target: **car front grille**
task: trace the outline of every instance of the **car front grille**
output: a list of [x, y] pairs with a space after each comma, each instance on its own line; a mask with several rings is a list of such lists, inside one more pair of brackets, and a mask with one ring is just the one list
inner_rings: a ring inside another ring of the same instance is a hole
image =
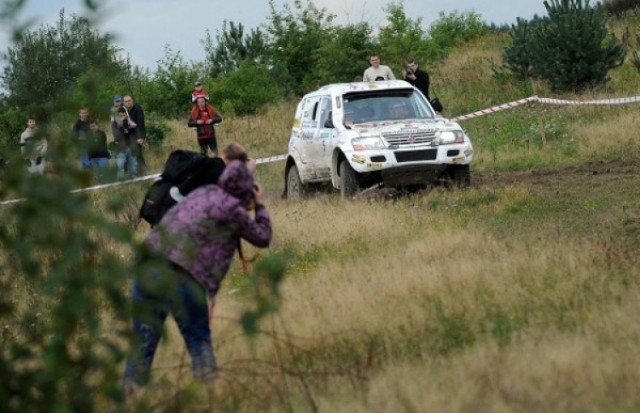
[[390, 133], [386, 133], [382, 135], [388, 145], [402, 147], [402, 146], [426, 144], [431, 143], [435, 137], [435, 131], [427, 131], [421, 130], [409, 131], [408, 130]]
[[437, 158], [437, 149], [427, 149], [429, 150], [407, 151], [398, 151], [394, 152], [394, 154], [398, 163], [407, 162], [434, 160]]

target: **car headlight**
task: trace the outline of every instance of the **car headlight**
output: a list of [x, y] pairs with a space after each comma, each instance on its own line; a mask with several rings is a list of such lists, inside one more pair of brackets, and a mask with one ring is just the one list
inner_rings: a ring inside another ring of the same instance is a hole
[[382, 139], [378, 137], [369, 137], [367, 138], [355, 138], [351, 140], [351, 144], [355, 151], [361, 151], [375, 149], [385, 149], [384, 143]]
[[450, 130], [448, 131], [442, 131], [437, 135], [436, 139], [436, 143], [439, 145], [443, 144], [464, 143], [464, 132], [461, 130]]

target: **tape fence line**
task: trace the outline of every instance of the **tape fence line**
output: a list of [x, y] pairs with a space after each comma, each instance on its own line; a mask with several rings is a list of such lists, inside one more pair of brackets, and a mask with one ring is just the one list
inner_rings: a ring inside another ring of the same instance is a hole
[[[456, 121], [462, 121], [475, 118], [510, 109], [532, 102], [537, 102], [545, 104], [560, 105], [616, 105], [640, 102], [640, 96], [636, 96], [617, 98], [590, 100], [583, 101], [548, 98], [533, 96], [529, 97], [501, 104], [467, 114], [458, 116], [450, 119]], [[101, 189], [134, 183], [159, 178], [161, 174], [158, 173], [128, 180], [98, 185], [72, 190], [71, 193], [83, 192]], [[288, 159], [286, 154], [260, 158], [256, 158], [256, 164], [262, 164], [280, 161]], [[24, 198], [10, 200], [0, 201], [0, 205], [7, 205], [24, 201]]]

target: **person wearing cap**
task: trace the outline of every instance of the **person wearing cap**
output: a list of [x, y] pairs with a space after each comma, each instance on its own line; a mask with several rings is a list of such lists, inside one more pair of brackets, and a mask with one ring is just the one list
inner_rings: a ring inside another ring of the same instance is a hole
[[204, 89], [204, 88], [201, 81], [197, 80], [194, 84], [194, 90], [192, 93], [192, 103], [194, 103], [195, 104], [198, 97], [204, 97], [204, 98], [208, 103], [210, 99], [208, 91]]

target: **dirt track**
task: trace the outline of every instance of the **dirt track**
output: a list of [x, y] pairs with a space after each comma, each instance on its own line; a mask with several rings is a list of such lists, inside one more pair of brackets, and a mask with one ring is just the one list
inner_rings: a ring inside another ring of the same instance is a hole
[[603, 162], [593, 163], [578, 167], [572, 167], [542, 170], [495, 172], [472, 172], [472, 186], [477, 188], [481, 187], [501, 185], [502, 186], [516, 184], [544, 184], [551, 181], [556, 182], [562, 181], [566, 184], [594, 181], [615, 181], [623, 179], [633, 179], [640, 178], [640, 160], [622, 162], [618, 161]]

